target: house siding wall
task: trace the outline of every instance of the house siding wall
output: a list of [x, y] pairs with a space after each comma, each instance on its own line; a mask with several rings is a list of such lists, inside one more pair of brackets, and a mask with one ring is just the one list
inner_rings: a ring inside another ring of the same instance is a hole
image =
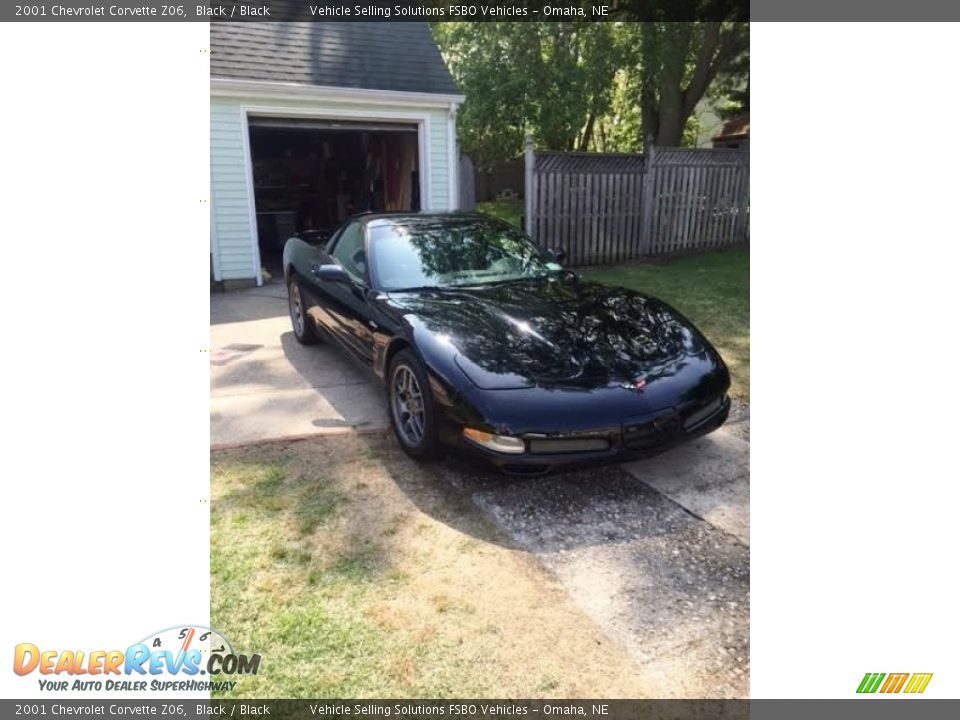
[[347, 113], [361, 119], [383, 113], [427, 116], [427, 164], [429, 197], [424, 205], [424, 210], [441, 211], [450, 210], [450, 176], [448, 141], [447, 106], [430, 106], [391, 105], [380, 103], [276, 100], [250, 97], [218, 97], [211, 97], [210, 130], [211, 223], [211, 248], [215, 280], [234, 280], [255, 278], [258, 274], [251, 216], [254, 201], [248, 190], [248, 170], [245, 156], [243, 110], [266, 108], [277, 115], [303, 113], [320, 116], [326, 113]]

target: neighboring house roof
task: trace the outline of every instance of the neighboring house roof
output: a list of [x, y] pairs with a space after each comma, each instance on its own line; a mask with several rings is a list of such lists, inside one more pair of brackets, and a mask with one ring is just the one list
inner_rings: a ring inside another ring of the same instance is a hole
[[459, 94], [426, 22], [210, 22], [210, 74], [212, 78], [267, 81], [305, 85], [444, 94]]
[[719, 131], [712, 138], [713, 141], [733, 140], [749, 138], [750, 134], [750, 119], [749, 112], [737, 116], [725, 122]]

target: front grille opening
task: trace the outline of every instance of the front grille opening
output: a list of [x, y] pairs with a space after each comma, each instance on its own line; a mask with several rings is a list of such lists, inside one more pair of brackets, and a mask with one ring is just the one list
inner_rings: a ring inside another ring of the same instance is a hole
[[533, 454], [554, 454], [577, 453], [608, 450], [610, 446], [609, 440], [602, 438], [562, 438], [548, 439], [534, 439], [528, 441], [529, 452]]
[[670, 443], [676, 438], [676, 427], [663, 430], [652, 430], [645, 432], [625, 433], [624, 438], [624, 444], [631, 449], [653, 449]]
[[674, 412], [668, 412], [648, 422], [624, 425], [623, 442], [628, 448], [640, 450], [651, 450], [669, 444], [674, 441], [680, 426], [679, 420]]

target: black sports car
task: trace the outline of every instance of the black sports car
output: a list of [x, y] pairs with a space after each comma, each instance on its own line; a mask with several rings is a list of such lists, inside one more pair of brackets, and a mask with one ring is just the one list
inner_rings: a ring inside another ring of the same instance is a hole
[[729, 412], [729, 372], [717, 352], [692, 324], [664, 302], [636, 292], [588, 281], [561, 267], [562, 253], [540, 250], [520, 231], [496, 219], [479, 214], [367, 214], [350, 219], [321, 247], [293, 237], [286, 242], [283, 258], [294, 334], [305, 345], [327, 337], [385, 381], [392, 427], [404, 451], [418, 459], [438, 457], [444, 446], [461, 447], [511, 473], [540, 473], [555, 467], [618, 460], [652, 454], [722, 426]]

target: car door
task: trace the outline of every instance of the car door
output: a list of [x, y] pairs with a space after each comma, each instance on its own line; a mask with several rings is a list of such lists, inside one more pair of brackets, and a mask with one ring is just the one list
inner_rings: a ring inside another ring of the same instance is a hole
[[345, 226], [342, 226], [335, 231], [327, 242], [320, 244], [311, 244], [308, 253], [303, 246], [298, 247], [299, 254], [292, 258], [296, 270], [300, 276], [301, 290], [306, 311], [317, 326], [334, 336], [336, 323], [327, 310], [331, 303], [324, 298], [329, 290], [328, 283], [321, 282], [316, 271], [319, 266], [333, 262], [328, 251], [335, 245]]
[[365, 363], [373, 365], [372, 335], [369, 324], [372, 318], [366, 257], [365, 229], [363, 223], [358, 221], [348, 225], [332, 240], [328, 250], [330, 259], [341, 266], [349, 277], [348, 282], [331, 282], [315, 280], [320, 287], [320, 302], [325, 316], [322, 320], [332, 336], [349, 351]]

